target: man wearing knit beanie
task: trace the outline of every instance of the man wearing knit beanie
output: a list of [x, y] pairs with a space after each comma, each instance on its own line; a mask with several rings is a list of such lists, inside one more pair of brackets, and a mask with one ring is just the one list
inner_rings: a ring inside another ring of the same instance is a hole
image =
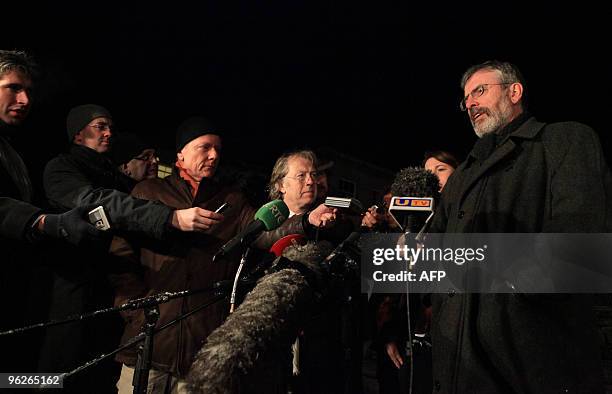
[[194, 186], [192, 190], [194, 196], [197, 191], [197, 186], [202, 179], [213, 177], [219, 164], [221, 148], [221, 138], [211, 122], [202, 117], [190, 117], [178, 127], [176, 135], [176, 142], [177, 160], [176, 165], [179, 170], [181, 177], [189, 182]]
[[206, 118], [199, 116], [195, 116], [187, 119], [181, 123], [177, 129], [176, 136], [176, 151], [180, 152], [183, 148], [187, 144], [198, 137], [208, 134], [212, 134], [220, 136], [219, 132], [215, 126]]
[[[132, 193], [140, 197], [160, 202], [173, 207], [201, 207], [204, 215], [211, 223], [211, 228], [201, 237], [194, 236], [190, 242], [177, 243], [170, 248], [162, 248], [126, 240], [113, 243], [111, 251], [133, 250], [140, 263], [147, 272], [146, 276], [125, 277], [116, 287], [116, 305], [126, 302], [124, 294], [133, 294], [137, 290], [143, 291], [143, 295], [157, 293], [170, 289], [193, 289], [206, 288], [219, 281], [230, 279], [237, 268], [238, 256], [233, 255], [220, 263], [212, 263], [212, 257], [223, 244], [233, 238], [253, 220], [255, 211], [248, 203], [243, 193], [230, 185], [224, 184], [214, 178], [221, 156], [221, 138], [218, 132], [206, 118], [192, 117], [181, 123], [176, 132], [176, 168], [172, 174], [162, 179], [145, 180], [137, 184]], [[222, 323], [227, 314], [227, 307], [222, 303], [215, 303], [179, 324], [156, 333], [149, 382], [156, 381], [154, 392], [187, 392], [185, 378], [195, 355], [208, 335]], [[124, 364], [117, 384], [118, 394], [131, 393], [135, 365], [137, 358], [136, 349], [132, 348], [119, 353], [116, 359]], [[198, 298], [187, 297], [183, 301], [160, 305], [158, 327], [209, 299], [212, 293]], [[122, 340], [127, 340], [140, 332], [144, 317], [140, 313], [137, 318], [128, 318]], [[226, 203], [228, 209], [221, 214], [214, 211]]]
[[[47, 164], [43, 178], [45, 192], [51, 206], [58, 211], [65, 211], [77, 205], [91, 204], [102, 205], [110, 222], [111, 230], [150, 238], [162, 242], [178, 235], [173, 228], [183, 231], [207, 231], [217, 218], [210, 219], [208, 211], [198, 207], [184, 206], [176, 207], [130, 195], [135, 182], [121, 172], [106, 154], [110, 147], [113, 123], [110, 112], [101, 106], [93, 104], [78, 105], [70, 110], [66, 121], [67, 133], [72, 143], [69, 151], [54, 158]], [[108, 306], [101, 303], [85, 284], [94, 284], [102, 289], [109, 290], [104, 282], [106, 275], [100, 268], [106, 265], [107, 255], [83, 249], [64, 251], [54, 259], [64, 262], [54, 272], [54, 293], [51, 300], [50, 317], [84, 313], [88, 305]], [[120, 338], [112, 336], [114, 326], [104, 324], [101, 320], [96, 329], [87, 331], [83, 325], [47, 330], [47, 337], [41, 349], [39, 369], [46, 371], [66, 371], [75, 368], [92, 354], [103, 352], [114, 346]], [[102, 386], [107, 383], [109, 391], [114, 388], [116, 377], [108, 375], [99, 377], [95, 380]], [[84, 379], [72, 386], [79, 392], [88, 392], [76, 388], [91, 384]]]
[[69, 142], [72, 142], [78, 145], [82, 145], [94, 150], [99, 153], [107, 152], [110, 148], [113, 123], [111, 114], [107, 109], [101, 106], [93, 104], [86, 104], [77, 106], [71, 109], [67, 117], [66, 125]]

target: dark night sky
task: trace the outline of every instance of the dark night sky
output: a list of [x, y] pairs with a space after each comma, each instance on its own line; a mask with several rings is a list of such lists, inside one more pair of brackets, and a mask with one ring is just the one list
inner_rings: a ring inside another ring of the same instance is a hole
[[70, 106], [93, 101], [111, 109], [120, 128], [154, 138], [157, 144], [172, 145], [174, 129], [181, 120], [193, 114], [209, 115], [224, 131], [226, 152], [270, 167], [279, 153], [290, 148], [330, 146], [394, 170], [420, 161], [424, 149], [445, 148], [464, 156], [476, 139], [465, 115], [456, 108], [460, 94], [457, 81], [468, 66], [494, 57], [518, 64], [527, 78], [532, 110], [543, 121], [577, 120], [589, 124], [597, 130], [610, 157], [607, 116], [611, 107], [610, 38], [611, 13], [593, 9], [579, 12], [569, 9], [545, 13], [525, 10], [496, 10], [479, 6], [479, 12], [442, 8], [442, 4], [415, 7], [407, 2], [397, 4], [320, 2], [287, 0], [264, 2], [211, 2], [187, 6], [177, 2], [157, 6], [82, 2], [79, 7], [57, 3], [40, 6], [24, 25], [18, 18], [3, 19], [4, 26], [16, 26], [1, 41], [4, 48], [26, 48], [36, 55], [47, 71], [47, 81], [29, 127], [44, 135], [45, 153], [54, 156], [64, 143], [64, 118]]

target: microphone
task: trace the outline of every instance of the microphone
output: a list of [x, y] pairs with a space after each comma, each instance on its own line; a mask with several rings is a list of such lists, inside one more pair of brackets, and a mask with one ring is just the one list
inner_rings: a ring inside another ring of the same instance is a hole
[[343, 209], [345, 212], [357, 215], [363, 214], [365, 210], [361, 202], [354, 198], [328, 197], [325, 200], [324, 205], [334, 208]]
[[333, 250], [325, 259], [323, 263], [325, 264], [329, 264], [335, 259], [338, 254], [342, 253], [342, 252], [348, 244], [352, 244], [356, 242], [361, 236], [361, 232], [357, 231], [354, 231]]
[[279, 227], [289, 216], [289, 210], [286, 204], [281, 200], [273, 200], [262, 206], [254, 215], [254, 220], [241, 232], [221, 247], [213, 257], [213, 262], [222, 257], [230, 253], [236, 248], [246, 244], [250, 244], [262, 231], [270, 231]]
[[[404, 232], [403, 236], [398, 240], [398, 245], [409, 245], [418, 248], [424, 243], [424, 238], [434, 213], [434, 203], [439, 197], [439, 179], [435, 174], [420, 167], [409, 167], [401, 170], [396, 176], [391, 186], [391, 192], [393, 196], [389, 209], [390, 214]], [[409, 356], [410, 373], [409, 371], [410, 385], [409, 389], [411, 393], [414, 380], [414, 352], [412, 344], [411, 309], [411, 302], [410, 281], [405, 281], [406, 303], [406, 313], [408, 317], [406, 321], [407, 335], [407, 352]], [[406, 269], [412, 270], [413, 266], [411, 261]]]
[[360, 231], [354, 231], [344, 240], [321, 262], [321, 266], [325, 269], [325, 271], [333, 276], [348, 277], [359, 271], [359, 266], [358, 262], [361, 251], [357, 243], [362, 234]]
[[289, 234], [276, 241], [272, 246], [269, 251], [271, 253], [276, 257], [281, 256], [283, 252], [287, 247], [298, 244], [302, 245], [306, 243], [306, 237], [302, 234]]
[[409, 233], [419, 232], [419, 234], [423, 233], [426, 225], [432, 217], [434, 210], [434, 205], [440, 196], [439, 189], [439, 181], [436, 175], [431, 172], [419, 167], [409, 167], [402, 170], [397, 174], [391, 187], [391, 192], [394, 196], [391, 201], [389, 211], [392, 217], [404, 232]]
[[[187, 379], [191, 385], [194, 393], [236, 393], [238, 387], [248, 387], [251, 392], [271, 392], [278, 379], [279, 361], [284, 359], [299, 330], [310, 317], [325, 288], [325, 273], [321, 266], [321, 262], [333, 247], [325, 241], [303, 245], [293, 245], [284, 249], [283, 256], [277, 259], [269, 274], [260, 279], [254, 289], [247, 294], [243, 302], [226, 320], [223, 324], [210, 334], [195, 358]], [[268, 383], [272, 387], [265, 387]]]

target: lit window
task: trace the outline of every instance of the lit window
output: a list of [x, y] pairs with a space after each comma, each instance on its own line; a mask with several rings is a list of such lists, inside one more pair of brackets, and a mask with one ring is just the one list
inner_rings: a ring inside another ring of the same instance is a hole
[[160, 178], [164, 178], [172, 174], [172, 167], [170, 166], [159, 163], [158, 166], [158, 177]]

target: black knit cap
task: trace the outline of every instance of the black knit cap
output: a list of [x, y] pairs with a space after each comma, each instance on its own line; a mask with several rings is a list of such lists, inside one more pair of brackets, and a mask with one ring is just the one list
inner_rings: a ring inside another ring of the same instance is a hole
[[176, 152], [180, 152], [186, 144], [203, 135], [210, 134], [220, 135], [212, 123], [208, 119], [198, 116], [189, 118], [182, 123], [177, 129], [176, 136]]
[[97, 118], [104, 117], [112, 119], [110, 112], [104, 107], [94, 104], [87, 104], [83, 105], [80, 105], [73, 108], [69, 111], [66, 122], [67, 126], [67, 131], [69, 142], [74, 141], [74, 136], [82, 130], [88, 123]]
[[116, 165], [127, 163], [146, 149], [153, 149], [152, 144], [148, 144], [135, 134], [131, 133], [122, 133], [116, 137], [114, 135], [112, 147], [108, 155]]

